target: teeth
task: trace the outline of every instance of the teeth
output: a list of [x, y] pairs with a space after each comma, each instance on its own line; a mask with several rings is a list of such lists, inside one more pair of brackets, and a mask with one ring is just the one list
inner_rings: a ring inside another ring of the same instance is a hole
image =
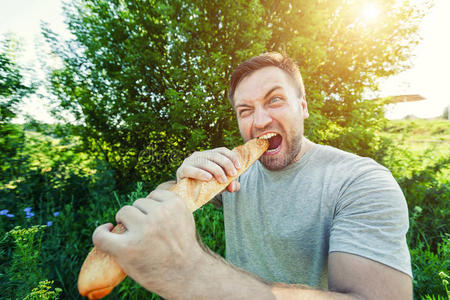
[[268, 139], [277, 135], [278, 134], [273, 133], [269, 133], [267, 134], [266, 134], [262, 136], [259, 137], [259, 139]]
[[280, 146], [279, 146], [276, 148], [271, 150], [267, 150], [266, 153], [271, 154], [269, 153], [273, 153], [279, 150]]

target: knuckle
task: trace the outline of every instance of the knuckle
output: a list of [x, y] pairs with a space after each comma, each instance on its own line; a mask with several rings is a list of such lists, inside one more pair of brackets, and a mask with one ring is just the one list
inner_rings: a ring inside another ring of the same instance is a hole
[[121, 218], [125, 215], [130, 211], [131, 207], [130, 205], [126, 205], [122, 207], [121, 207], [117, 213], [116, 214], [116, 220], [120, 219]]
[[133, 206], [138, 205], [138, 206], [143, 204], [146, 200], [145, 198], [141, 198], [139, 199], [138, 199], [133, 202]]
[[123, 214], [130, 210], [131, 206], [130, 205], [126, 205], [122, 207], [119, 209], [119, 210], [117, 214]]
[[150, 193], [147, 197], [148, 198], [153, 198], [157, 196], [161, 191], [161, 190], [156, 189], [151, 192]]
[[99, 232], [99, 228], [97, 227], [92, 236], [92, 240], [95, 246], [98, 246], [102, 244], [102, 238], [100, 233]]

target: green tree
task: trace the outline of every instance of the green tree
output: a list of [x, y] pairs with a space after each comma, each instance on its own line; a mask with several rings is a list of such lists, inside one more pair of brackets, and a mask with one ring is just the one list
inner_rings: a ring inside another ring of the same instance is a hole
[[105, 158], [115, 170], [120, 182], [132, 181], [141, 176], [156, 181], [167, 179], [186, 155], [197, 149], [222, 146], [233, 146], [240, 141], [234, 114], [228, 103], [226, 94], [228, 81], [233, 70], [243, 60], [266, 51], [278, 51], [286, 53], [297, 61], [304, 77], [311, 114], [305, 132], [314, 141], [331, 144], [361, 154], [375, 157], [381, 150], [381, 140], [377, 134], [383, 119], [382, 104], [366, 101], [361, 97], [366, 89], [376, 89], [377, 78], [394, 74], [408, 67], [407, 63], [417, 39], [417, 26], [429, 5], [413, 6], [407, 1], [385, 0], [371, 1], [380, 11], [378, 18], [371, 23], [362, 17], [367, 1], [324, 0], [290, 1], [268, 0], [170, 1], [79, 0], [65, 6], [68, 25], [75, 38], [62, 44], [49, 28], [45, 30], [46, 37], [62, 60], [64, 67], [53, 71], [50, 78], [53, 93], [57, 96], [61, 109], [71, 111], [81, 124], [79, 131], [87, 147]]
[[35, 88], [33, 85], [25, 85], [22, 73], [22, 69], [14, 60], [14, 56], [18, 50], [14, 46], [18, 43], [10, 36], [6, 36], [0, 43], [0, 182], [12, 176], [17, 168], [17, 154], [22, 147], [24, 138], [23, 133], [18, 127], [9, 122], [16, 116], [17, 105], [23, 97], [32, 93]]

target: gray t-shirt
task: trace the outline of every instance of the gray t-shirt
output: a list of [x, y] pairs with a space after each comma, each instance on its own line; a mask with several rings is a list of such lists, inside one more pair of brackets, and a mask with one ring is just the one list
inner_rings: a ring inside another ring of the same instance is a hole
[[389, 171], [369, 158], [364, 158], [332, 147], [314, 144], [312, 148], [297, 162], [280, 171], [269, 171], [258, 161], [239, 178], [241, 187], [238, 193], [222, 193], [225, 224], [226, 246], [226, 259], [233, 264], [272, 282], [299, 283], [326, 289], [328, 285], [327, 272], [327, 259], [330, 252], [336, 251], [354, 254], [382, 263], [412, 276], [409, 252], [405, 236], [408, 229], [408, 215], [406, 202], [403, 193]]

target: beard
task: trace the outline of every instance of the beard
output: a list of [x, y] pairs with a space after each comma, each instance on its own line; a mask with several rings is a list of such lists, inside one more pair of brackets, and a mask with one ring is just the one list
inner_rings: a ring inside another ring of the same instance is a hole
[[303, 127], [299, 128], [297, 126], [297, 130], [293, 129], [285, 133], [285, 139], [283, 139], [283, 147], [279, 153], [273, 156], [267, 155], [263, 155], [259, 160], [266, 169], [274, 171], [280, 170], [295, 162], [302, 148]]

